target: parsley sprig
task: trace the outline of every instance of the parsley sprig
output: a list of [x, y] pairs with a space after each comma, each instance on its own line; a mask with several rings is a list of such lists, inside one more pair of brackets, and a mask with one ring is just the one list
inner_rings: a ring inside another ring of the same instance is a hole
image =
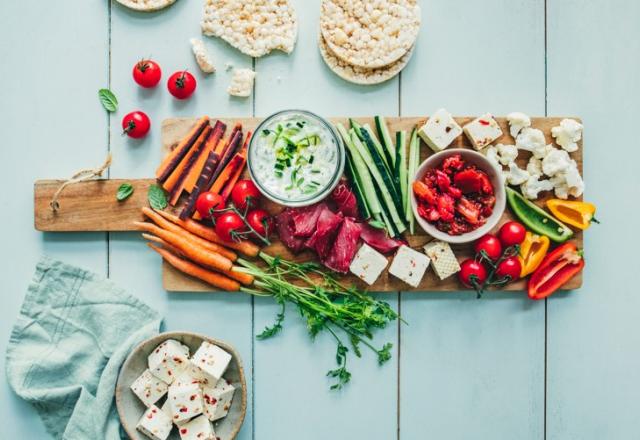
[[287, 303], [296, 305], [307, 325], [308, 332], [312, 339], [325, 330], [334, 339], [337, 345], [336, 358], [337, 368], [329, 371], [326, 375], [335, 380], [330, 389], [341, 389], [351, 380], [351, 374], [347, 368], [348, 355], [351, 350], [357, 357], [361, 357], [361, 347], [366, 347], [375, 353], [379, 364], [383, 364], [391, 358], [393, 345], [387, 342], [380, 348], [376, 348], [372, 342], [374, 330], [384, 328], [389, 322], [399, 319], [399, 315], [385, 302], [377, 300], [354, 287], [348, 287], [338, 282], [333, 275], [321, 269], [317, 262], [296, 263], [262, 253], [259, 256], [266, 262], [266, 269], [244, 259], [238, 259], [237, 263], [241, 266], [240, 271], [253, 275], [255, 279], [253, 287], [241, 288], [245, 292], [259, 296], [273, 296], [281, 307], [274, 324], [265, 328], [257, 337], [262, 340], [277, 335], [282, 329]]

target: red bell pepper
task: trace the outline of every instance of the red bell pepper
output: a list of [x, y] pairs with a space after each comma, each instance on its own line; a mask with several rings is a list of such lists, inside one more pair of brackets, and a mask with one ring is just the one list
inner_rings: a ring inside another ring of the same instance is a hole
[[574, 243], [565, 243], [546, 255], [539, 267], [534, 271], [529, 280], [528, 285], [528, 297], [535, 300], [543, 299], [549, 296], [564, 285], [568, 281], [582, 270], [585, 264], [581, 250], [578, 250]]

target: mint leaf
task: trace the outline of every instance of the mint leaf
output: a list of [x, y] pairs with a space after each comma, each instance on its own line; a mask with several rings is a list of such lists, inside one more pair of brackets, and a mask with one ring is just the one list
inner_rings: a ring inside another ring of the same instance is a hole
[[104, 108], [109, 112], [116, 112], [118, 105], [118, 101], [115, 95], [109, 89], [103, 88], [98, 91], [98, 95], [101, 102]]
[[148, 200], [150, 205], [153, 209], [162, 210], [168, 206], [167, 198], [165, 192], [161, 187], [156, 184], [154, 184], [149, 187], [148, 194]]
[[124, 183], [120, 185], [116, 194], [116, 199], [119, 201], [123, 201], [130, 197], [133, 194], [134, 190], [133, 186], [129, 183]]

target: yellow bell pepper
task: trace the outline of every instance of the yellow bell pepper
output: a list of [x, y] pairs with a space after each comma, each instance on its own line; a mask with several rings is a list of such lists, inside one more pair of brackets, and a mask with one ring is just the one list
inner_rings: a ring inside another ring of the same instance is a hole
[[521, 278], [535, 271], [541, 263], [549, 248], [550, 244], [550, 240], [547, 236], [535, 234], [529, 231], [527, 231], [523, 242], [521, 243], [519, 257], [522, 267], [521, 274]]
[[596, 209], [595, 205], [586, 202], [576, 201], [572, 201], [557, 199], [549, 199], [546, 203], [547, 207], [553, 214], [557, 218], [561, 221], [582, 230], [586, 230], [590, 225], [592, 221], [598, 222], [594, 217]]

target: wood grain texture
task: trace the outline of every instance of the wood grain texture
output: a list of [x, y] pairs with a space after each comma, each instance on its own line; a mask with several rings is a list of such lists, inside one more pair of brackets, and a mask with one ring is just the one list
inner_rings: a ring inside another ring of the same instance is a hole
[[[35, 216], [37, 229], [52, 231], [122, 231], [135, 230], [133, 222], [141, 219], [140, 208], [147, 205], [146, 193], [153, 180], [132, 180], [135, 189], [131, 198], [119, 203], [115, 198], [115, 193], [122, 180], [96, 181], [68, 186], [60, 199], [61, 209], [55, 213], [49, 208], [49, 201], [59, 182], [37, 182], [35, 192]], [[415, 291], [457, 291], [464, 288], [454, 276], [440, 281], [432, 270], [428, 270], [419, 286], [412, 288], [384, 271], [374, 285], [368, 286], [356, 277], [350, 274], [342, 277], [343, 281], [376, 292]], [[205, 292], [214, 290], [208, 284], [184, 275], [164, 262], [163, 267], [163, 286], [167, 291]], [[197, 118], [172, 118], [162, 122], [162, 147], [165, 154], [172, 150], [196, 123]], [[309, 250], [294, 256], [278, 239], [263, 250], [272, 255], [279, 255], [286, 259], [302, 262], [315, 259], [315, 255]], [[394, 117], [386, 119], [392, 133], [401, 130], [411, 130], [414, 126], [424, 124], [426, 117]], [[553, 141], [550, 133], [552, 127], [558, 125], [563, 117], [532, 118], [532, 126], [541, 129], [545, 134], [549, 143]], [[420, 249], [432, 239], [418, 226], [415, 235], [405, 237], [412, 248]], [[246, 131], [253, 131], [261, 118], [220, 118], [229, 127], [239, 120]], [[505, 117], [498, 117], [504, 135], [495, 142], [513, 144], [514, 140], [510, 135]], [[471, 245], [457, 245], [453, 248], [460, 261], [473, 255]], [[284, 208], [265, 199], [263, 203], [265, 209], [274, 216]], [[526, 280], [520, 280], [506, 286], [503, 290], [515, 291], [524, 290]], [[564, 289], [575, 289], [582, 285], [581, 273], [568, 282]], [[452, 147], [471, 148], [466, 137], [462, 135], [455, 140]], [[579, 150], [572, 155], [582, 171], [582, 140]], [[421, 162], [433, 152], [422, 142], [421, 147]], [[507, 207], [500, 224], [515, 218]], [[356, 117], [359, 122], [374, 125], [373, 117]], [[456, 117], [457, 122], [462, 126], [475, 117]], [[574, 239], [579, 247], [583, 246], [582, 232], [577, 232]], [[526, 154], [520, 153], [519, 164], [524, 168], [528, 159]], [[347, 118], [330, 118], [332, 122], [348, 123]], [[537, 202], [542, 205], [550, 193]]]

